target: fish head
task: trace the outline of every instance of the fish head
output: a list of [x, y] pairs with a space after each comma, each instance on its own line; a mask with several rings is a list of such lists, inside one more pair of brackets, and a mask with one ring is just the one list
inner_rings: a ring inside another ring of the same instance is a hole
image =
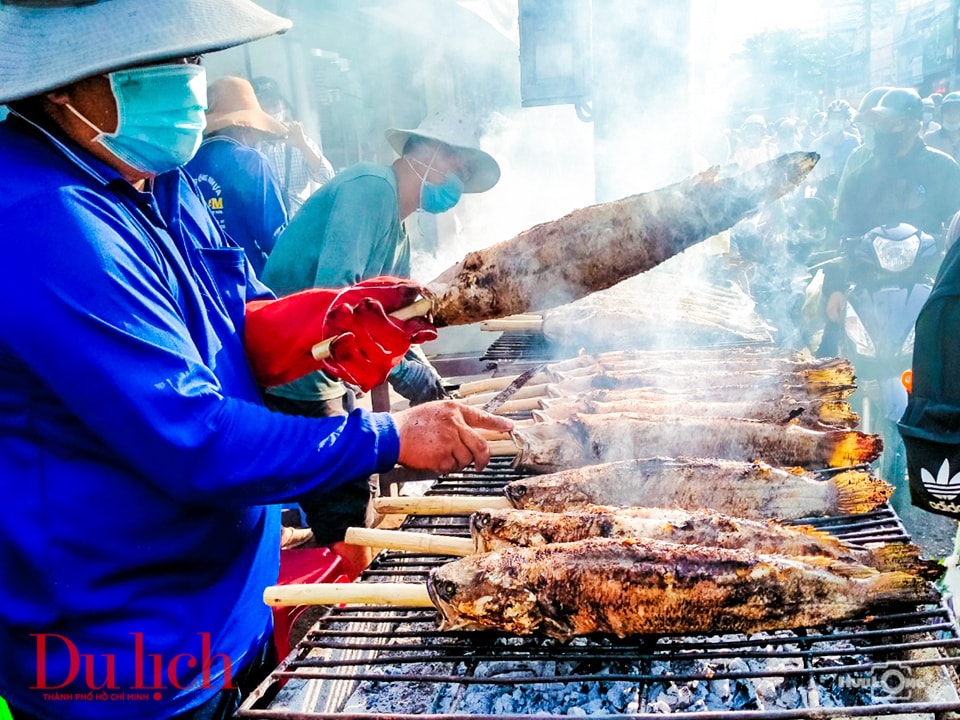
[[487, 549], [487, 539], [489, 536], [489, 531], [493, 523], [493, 514], [489, 511], [482, 510], [473, 513], [470, 518], [469, 524], [471, 537], [474, 544], [474, 552], [485, 552]]
[[510, 481], [504, 488], [504, 493], [511, 505], [518, 508], [523, 508], [525, 499], [531, 490], [528, 485], [524, 480]]
[[445, 630], [480, 629], [498, 629], [519, 634], [528, 634], [534, 631], [542, 619], [536, 595], [516, 580], [508, 568], [500, 570], [496, 561], [488, 562], [492, 554], [472, 556], [449, 562], [432, 570], [426, 583], [428, 594], [441, 616], [441, 628]]

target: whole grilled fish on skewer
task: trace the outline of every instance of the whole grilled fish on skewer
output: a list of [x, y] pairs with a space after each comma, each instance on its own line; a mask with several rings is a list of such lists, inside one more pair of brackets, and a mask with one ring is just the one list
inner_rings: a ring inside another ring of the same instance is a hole
[[586, 467], [512, 481], [505, 486], [504, 493], [513, 507], [561, 512], [586, 505], [678, 507], [690, 510], [709, 508], [725, 514], [743, 518], [788, 520], [827, 515], [857, 514], [874, 510], [892, 496], [893, 487], [864, 470], [851, 470], [838, 473], [821, 481], [813, 473], [775, 467], [763, 462], [746, 462], [713, 458], [655, 457]]
[[377, 512], [440, 515], [463, 515], [484, 509], [513, 507], [561, 513], [591, 505], [674, 507], [690, 510], [709, 509], [739, 518], [793, 520], [808, 517], [831, 516], [866, 513], [875, 510], [892, 496], [894, 487], [865, 470], [846, 470], [821, 479], [812, 473], [795, 468], [777, 468], [762, 462], [746, 462], [708, 458], [659, 458], [655, 457], [579, 468], [512, 481], [505, 486], [503, 496], [481, 497], [448, 496], [380, 497], [372, 501]]
[[[550, 392], [569, 395], [599, 389], [633, 389], [645, 387], [683, 390], [688, 391], [740, 384], [755, 388], [755, 393], [761, 390], [787, 395], [792, 388], [804, 388], [803, 393], [823, 397], [850, 394], [855, 387], [855, 374], [848, 360], [831, 359], [808, 365], [739, 368], [708, 363], [660, 362], [644, 365], [631, 362], [596, 364], [567, 371], [546, 370], [530, 377], [521, 389], [530, 397], [535, 395], [529, 391], [539, 387], [541, 395]], [[492, 390], [463, 397], [464, 403], [480, 405], [494, 397], [497, 391]]]
[[860, 546], [844, 542], [827, 533], [805, 526], [789, 526], [770, 521], [759, 521], [732, 517], [707, 510], [688, 511], [675, 508], [587, 506], [561, 513], [512, 509], [488, 509], [475, 511], [470, 517], [471, 538], [428, 532], [348, 527], [344, 540], [349, 544], [378, 548], [463, 557], [517, 546], [526, 547], [578, 541], [594, 537], [643, 539], [789, 556], [819, 556], [870, 566], [882, 571], [903, 571], [932, 580], [939, 578], [944, 568], [937, 562], [922, 560], [918, 546], [906, 543], [876, 543]]
[[[557, 373], [556, 381], [524, 385], [513, 395], [515, 399], [549, 396], [569, 396], [603, 389], [620, 391], [646, 389], [677, 392], [687, 394], [708, 390], [715, 401], [752, 399], [756, 398], [803, 397], [830, 399], [846, 399], [857, 389], [851, 376], [849, 383], [841, 377], [811, 376], [804, 372], [779, 375], [760, 372], [730, 374], [705, 371], [680, 374], [670, 374], [659, 371], [612, 371], [572, 377]], [[479, 406], [495, 397], [497, 393], [493, 391], [472, 395], [462, 400], [468, 404]]]
[[541, 632], [562, 640], [590, 633], [612, 633], [621, 637], [639, 634], [755, 632], [818, 626], [847, 619], [893, 605], [937, 602], [938, 595], [931, 583], [905, 572], [882, 573], [872, 568], [820, 557], [797, 558], [647, 540], [594, 538], [582, 541], [496, 551], [455, 560], [432, 570], [426, 585], [431, 599], [440, 612], [442, 629], [494, 629], [519, 634]]
[[532, 546], [583, 540], [591, 537], [636, 538], [731, 549], [743, 549], [749, 552], [793, 556], [821, 556], [870, 566], [882, 571], [902, 571], [932, 579], [940, 576], [942, 569], [938, 562], [921, 560], [919, 547], [905, 543], [876, 543], [863, 547], [843, 542], [829, 534], [806, 526], [786, 526], [773, 521], [759, 521], [725, 515], [709, 510], [683, 510], [678, 508], [586, 506], [577, 510], [567, 510], [562, 513], [512, 509], [479, 510], [470, 517], [470, 526], [474, 552], [486, 552], [514, 546]]
[[[845, 358], [815, 358], [807, 352], [790, 351], [769, 347], [746, 348], [692, 348], [684, 351], [668, 350], [629, 350], [595, 354], [583, 354], [574, 358], [546, 364], [542, 374], [530, 378], [530, 384], [549, 382], [557, 377], [554, 373], [564, 373], [566, 377], [575, 377], [583, 374], [584, 369], [594, 367], [607, 370], [621, 370], [631, 368], [662, 368], [673, 369], [683, 365], [688, 373], [701, 372], [734, 374], [752, 370], [791, 372], [806, 370], [838, 368], [838, 372], [851, 373], [848, 382], [853, 381], [853, 367]], [[458, 394], [463, 398], [479, 392], [501, 390], [515, 380], [519, 375], [505, 375], [464, 383], [458, 389]]]
[[[667, 187], [615, 201], [575, 210], [562, 218], [533, 227], [508, 240], [470, 254], [429, 283], [426, 307], [398, 311], [398, 317], [430, 313], [437, 327], [468, 324], [509, 315], [555, 307], [603, 289], [652, 268], [689, 247], [730, 228], [768, 202], [789, 193], [808, 175], [820, 157], [816, 153], [800, 152], [784, 155], [733, 175], [723, 175], [717, 167]], [[319, 360], [328, 354], [329, 340], [314, 346], [312, 355]]]
[[[815, 430], [834, 428], [854, 429], [859, 425], [859, 418], [847, 402], [837, 400], [807, 399], [800, 401], [787, 397], [763, 401], [723, 401], [719, 402], [680, 400], [654, 402], [648, 397], [644, 402], [622, 397], [622, 393], [610, 391], [593, 391], [585, 394], [558, 398], [529, 398], [526, 403], [536, 402], [539, 406], [537, 416], [556, 421], [579, 415], [606, 414], [622, 412], [634, 412], [653, 416], [666, 415], [709, 417], [727, 417], [756, 420], [776, 424], [792, 423]], [[518, 403], [511, 405], [509, 401], [500, 406], [498, 413], [515, 412], [519, 410]]]
[[515, 455], [515, 466], [529, 471], [547, 472], [649, 456], [677, 456], [688, 455], [749, 461], [761, 458], [776, 465], [814, 468], [855, 466], [872, 462], [878, 458], [882, 449], [881, 437], [850, 430], [832, 430], [818, 431], [791, 425], [780, 425], [745, 419], [669, 416], [646, 416], [635, 413], [615, 413], [606, 415], [580, 415], [561, 421], [546, 421], [516, 428], [512, 434], [514, 444], [502, 441], [489, 446], [493, 455]]

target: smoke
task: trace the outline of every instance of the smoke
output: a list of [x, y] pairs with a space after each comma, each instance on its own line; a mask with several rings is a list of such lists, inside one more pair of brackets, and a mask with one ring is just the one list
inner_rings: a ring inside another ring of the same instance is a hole
[[[423, 282], [428, 282], [472, 251], [509, 239], [536, 224], [561, 217], [574, 209], [592, 204], [594, 195], [593, 134], [591, 125], [580, 121], [570, 105], [521, 109], [514, 108], [495, 113], [486, 120], [480, 146], [495, 158], [501, 167], [501, 180], [486, 193], [465, 195], [454, 209], [437, 218], [440, 240], [435, 251], [429, 253], [414, 236], [413, 276]], [[411, 229], [416, 234], [416, 221]]]

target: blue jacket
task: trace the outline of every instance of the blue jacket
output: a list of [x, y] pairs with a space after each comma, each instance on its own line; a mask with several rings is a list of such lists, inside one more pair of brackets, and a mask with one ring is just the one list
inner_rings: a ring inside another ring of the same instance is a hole
[[184, 168], [193, 176], [201, 193], [222, 230], [243, 248], [258, 277], [262, 274], [266, 259], [274, 247], [277, 238], [288, 221], [280, 187], [265, 155], [255, 149], [225, 136], [215, 136], [204, 141], [195, 156]]
[[141, 193], [96, 159], [12, 114], [0, 124], [0, 241], [7, 271], [0, 290], [0, 697], [40, 717], [165, 718], [199, 704], [224, 687], [226, 669], [236, 673], [271, 630], [270, 613], [261, 600], [263, 588], [278, 579], [279, 502], [393, 467], [400, 442], [390, 416], [357, 411], [345, 418], [310, 419], [272, 413], [263, 407], [241, 344], [245, 301], [269, 296], [238, 248], [221, 234], [185, 172], [177, 170], [156, 177], [152, 193]]

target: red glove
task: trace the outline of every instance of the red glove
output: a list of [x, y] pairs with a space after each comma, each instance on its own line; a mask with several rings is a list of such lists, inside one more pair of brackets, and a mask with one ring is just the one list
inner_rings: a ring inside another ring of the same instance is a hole
[[[393, 277], [378, 277], [341, 290], [316, 289], [299, 292], [277, 300], [251, 302], [246, 305], [245, 347], [257, 382], [268, 387], [290, 382], [312, 371], [322, 369], [334, 376], [368, 391], [383, 381], [413, 343], [420, 343], [435, 339], [438, 333], [426, 318], [419, 317], [404, 321], [392, 318], [388, 314], [413, 303], [426, 290], [417, 283]], [[311, 351], [314, 344], [332, 338], [329, 357], [321, 361], [314, 360]]]

